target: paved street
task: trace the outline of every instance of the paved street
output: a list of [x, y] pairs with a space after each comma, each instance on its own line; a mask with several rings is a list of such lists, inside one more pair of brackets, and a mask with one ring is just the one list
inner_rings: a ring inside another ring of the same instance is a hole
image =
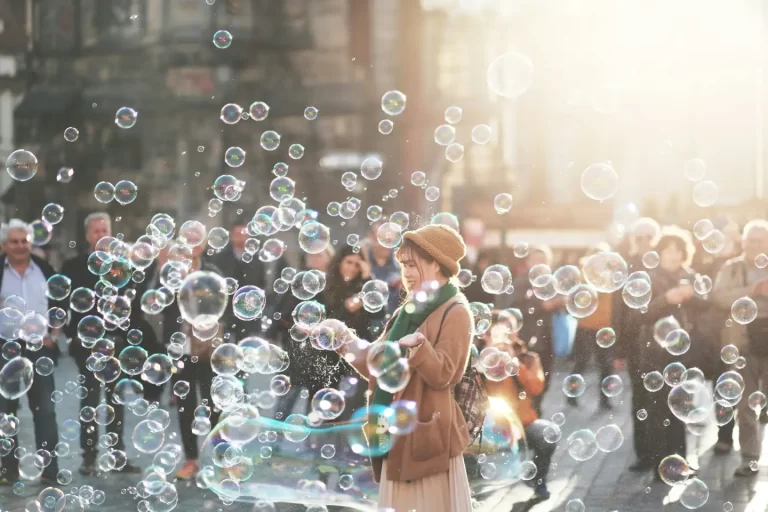
[[[587, 375], [587, 391], [576, 408], [567, 406], [557, 384], [547, 395], [544, 406], [546, 418], [559, 411], [566, 415], [561, 445], [572, 431], [581, 428], [590, 428], [594, 431], [605, 424], [614, 423], [620, 426], [625, 436], [625, 442], [618, 451], [608, 454], [599, 451], [593, 458], [585, 462], [575, 462], [561, 446], [556, 453], [550, 477], [551, 500], [532, 506], [526, 503], [532, 489], [521, 484], [481, 497], [480, 511], [485, 512], [508, 511], [563, 511], [567, 502], [572, 499], [582, 499], [587, 511], [682, 511], [687, 509], [677, 502], [679, 491], [661, 483], [654, 483], [650, 474], [645, 475], [628, 472], [626, 468], [634, 458], [631, 445], [631, 423], [627, 388], [614, 402], [616, 407], [612, 413], [601, 413], [597, 407], [597, 376]], [[700, 469], [699, 477], [710, 489], [708, 502], [699, 510], [721, 512], [726, 501], [732, 502], [734, 512], [768, 510], [768, 468], [763, 466], [759, 475], [752, 479], [734, 479], [731, 474], [739, 461], [738, 452], [727, 456], [714, 456], [711, 451], [716, 432], [712, 427], [700, 437], [689, 436], [689, 460], [698, 450]], [[138, 502], [134, 487], [139, 477], [112, 473], [99, 477], [82, 477], [76, 472], [80, 462], [78, 441], [72, 441], [70, 455], [59, 460], [60, 468], [73, 471], [73, 480], [67, 487], [89, 485], [106, 493], [106, 499], [102, 506], [89, 508], [111, 511], [134, 509]], [[179, 498], [177, 509], [194, 508], [201, 510], [253, 510], [253, 504], [236, 503], [225, 508], [213, 493], [199, 489], [192, 483], [177, 483]], [[25, 482], [25, 488], [16, 496], [9, 487], [0, 489], [0, 511], [24, 510], [26, 504], [42, 489], [35, 482]], [[60, 425], [67, 419], [76, 418], [79, 405], [74, 395], [65, 395], [64, 400], [57, 405], [57, 420]], [[25, 401], [19, 415], [22, 422], [20, 444], [28, 449], [34, 447], [30, 412]], [[64, 358], [56, 371], [57, 389], [63, 390], [66, 382], [76, 378], [76, 369], [70, 358]], [[151, 456], [138, 454], [127, 436], [127, 451], [131, 461], [146, 469], [151, 463]], [[170, 409], [172, 421], [167, 438], [177, 443], [177, 417], [174, 409]], [[126, 431], [129, 436], [138, 421], [138, 417], [128, 413]], [[248, 390], [259, 388], [265, 382], [251, 381]], [[564, 374], [558, 374], [553, 381], [558, 384]], [[283, 510], [304, 510], [284, 506]]]

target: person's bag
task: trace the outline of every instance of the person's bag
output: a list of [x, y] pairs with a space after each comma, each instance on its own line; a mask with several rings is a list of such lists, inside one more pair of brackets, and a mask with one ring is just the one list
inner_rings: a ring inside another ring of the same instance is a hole
[[[475, 440], [481, 433], [489, 403], [488, 396], [482, 376], [478, 370], [472, 366], [470, 360], [460, 381], [451, 388], [451, 395], [459, 407], [466, 422], [471, 442]], [[436, 339], [439, 340], [443, 324], [448, 313], [459, 301], [450, 304], [443, 315]]]

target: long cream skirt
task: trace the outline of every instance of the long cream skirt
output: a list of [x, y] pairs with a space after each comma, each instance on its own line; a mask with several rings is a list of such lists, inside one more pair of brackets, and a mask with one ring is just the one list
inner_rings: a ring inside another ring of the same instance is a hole
[[407, 512], [413, 510], [417, 512], [439, 511], [452, 512], [472, 512], [469, 484], [463, 457], [460, 455], [449, 460], [449, 471], [406, 483], [406, 482], [387, 481], [386, 474], [387, 460], [383, 461], [379, 494], [379, 507], [388, 507], [393, 509], [397, 512]]

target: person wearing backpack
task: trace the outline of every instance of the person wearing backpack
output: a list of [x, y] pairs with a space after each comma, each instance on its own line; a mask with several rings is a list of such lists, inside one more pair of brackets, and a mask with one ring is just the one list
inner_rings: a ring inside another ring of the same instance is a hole
[[557, 433], [557, 428], [552, 422], [540, 419], [532, 401], [544, 391], [545, 378], [539, 355], [535, 352], [527, 350], [526, 344], [519, 338], [517, 320], [513, 315], [504, 315], [494, 310], [492, 326], [481, 336], [479, 349], [493, 347], [508, 354], [519, 362], [519, 372], [498, 382], [486, 378], [487, 391], [489, 396], [503, 399], [518, 417], [524, 429], [526, 446], [534, 453], [532, 459], [537, 469], [536, 476], [526, 482], [534, 487], [534, 494], [530, 502], [547, 501], [551, 497], [546, 482], [552, 457], [556, 448], [556, 444], [547, 440], [546, 432]]
[[753, 476], [757, 474], [757, 462], [761, 456], [764, 430], [764, 424], [749, 407], [747, 398], [755, 391], [768, 392], [768, 268], [761, 264], [762, 268], [755, 262], [768, 253], [768, 220], [751, 220], [744, 228], [742, 236], [743, 254], [726, 262], [718, 272], [710, 298], [721, 310], [730, 312], [734, 302], [743, 297], [750, 297], [757, 304], [757, 317], [744, 326], [734, 321], [722, 330], [722, 345], [735, 345], [746, 360], [746, 365], [740, 372], [744, 381], [744, 387], [737, 411], [742, 462], [735, 472], [735, 476]]
[[[410, 376], [403, 388], [393, 394], [381, 388], [368, 365], [368, 352], [382, 346], [355, 339], [338, 350], [369, 383], [368, 421], [363, 429], [369, 448], [375, 481], [379, 482], [379, 507], [389, 507], [397, 512], [413, 510], [436, 510], [452, 512], [468, 512], [472, 511], [470, 489], [462, 453], [469, 446], [471, 437], [461, 408], [453, 396], [453, 389], [464, 377], [470, 354], [472, 323], [472, 315], [466, 300], [453, 279], [459, 272], [459, 262], [465, 255], [466, 247], [460, 235], [454, 230], [442, 225], [428, 225], [405, 234], [397, 255], [408, 296], [406, 302], [395, 313], [379, 339], [399, 343], [402, 357], [406, 357]], [[382, 412], [395, 401], [415, 401], [417, 419], [413, 430], [404, 435], [392, 435]]]

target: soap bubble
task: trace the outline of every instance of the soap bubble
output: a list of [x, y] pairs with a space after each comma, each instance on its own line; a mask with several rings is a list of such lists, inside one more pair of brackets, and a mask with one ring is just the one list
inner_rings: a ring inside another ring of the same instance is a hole
[[581, 177], [581, 187], [586, 196], [597, 201], [604, 201], [614, 196], [618, 189], [618, 175], [611, 165], [606, 163], [597, 163], [589, 166], [583, 173]]
[[618, 253], [605, 251], [595, 254], [587, 258], [582, 267], [582, 272], [586, 281], [595, 288], [598, 292], [605, 293], [611, 293], [620, 289], [624, 284], [628, 277], [628, 267], [626, 262]]
[[706, 164], [703, 159], [696, 158], [686, 161], [684, 168], [684, 174], [687, 179], [691, 181], [699, 181], [705, 177], [706, 171]]
[[7, 362], [0, 370], [0, 393], [5, 399], [12, 400], [17, 399], [27, 393], [33, 384], [34, 376], [34, 367], [30, 360], [24, 357], [15, 357]]
[[731, 364], [735, 363], [739, 356], [739, 350], [735, 345], [729, 344], [721, 349], [721, 360], [727, 364]]
[[645, 374], [643, 381], [644, 387], [649, 391], [654, 392], [659, 391], [663, 387], [664, 383], [664, 378], [660, 372], [656, 371], [652, 371]]
[[585, 382], [583, 378], [580, 374], [574, 374], [569, 376], [564, 379], [562, 388], [564, 393], [569, 397], [574, 398], [580, 396], [584, 393], [586, 387]]
[[406, 107], [406, 95], [399, 91], [396, 90], [386, 91], [382, 97], [381, 104], [381, 108], [387, 115], [394, 116], [402, 114]]
[[27, 181], [31, 179], [36, 175], [38, 168], [38, 161], [35, 155], [29, 151], [23, 149], [19, 149], [10, 154], [6, 161], [6, 169], [8, 173], [14, 180], [21, 181]]
[[506, 213], [510, 211], [512, 207], [513, 203], [513, 199], [511, 194], [505, 193], [500, 193], [495, 197], [494, 202], [494, 207], [497, 213], [501, 215]]
[[184, 280], [178, 294], [178, 303], [181, 316], [188, 322], [200, 329], [206, 329], [217, 323], [225, 311], [228, 302], [225, 280], [217, 274], [209, 271], [197, 271], [188, 275]]
[[680, 496], [680, 503], [688, 509], [698, 509], [704, 506], [708, 500], [709, 496], [709, 489], [703, 481], [697, 478], [695, 478], [685, 483], [685, 487]]
[[477, 144], [482, 145], [486, 144], [491, 141], [492, 131], [489, 125], [484, 124], [480, 124], [473, 127], [471, 134], [472, 141]]
[[674, 362], [669, 364], [664, 368], [663, 373], [665, 383], [671, 387], [679, 386], [683, 381], [686, 369], [686, 368], [682, 363], [678, 362]]
[[705, 181], [700, 181], [694, 186], [693, 193], [693, 199], [696, 204], [701, 207], [708, 207], [713, 205], [717, 202], [718, 196], [718, 186], [712, 181], [707, 180]]
[[216, 48], [221, 49], [225, 49], [230, 47], [233, 39], [232, 35], [229, 31], [225, 30], [219, 30], [214, 33], [213, 39], [213, 43]]
[[123, 129], [129, 129], [136, 125], [138, 113], [133, 109], [129, 107], [122, 107], [117, 110], [115, 117], [115, 124], [119, 127]]
[[623, 387], [623, 383], [621, 379], [618, 375], [611, 375], [604, 378], [601, 384], [601, 390], [604, 395], [608, 397], [613, 397], [617, 396], [622, 393]]
[[711, 290], [713, 285], [712, 280], [709, 276], [703, 275], [698, 275], [694, 282], [694, 289], [696, 293], [703, 296], [708, 294]]
[[745, 325], [751, 323], [757, 317], [758, 311], [757, 305], [754, 300], [748, 297], [741, 297], [732, 303], [731, 312], [732, 317], [738, 324]]
[[616, 341], [616, 334], [613, 328], [609, 327], [605, 327], [596, 332], [596, 342], [599, 347], [604, 348], [608, 348], [614, 345]]
[[594, 433], [588, 429], [583, 429], [573, 432], [567, 439], [567, 446], [568, 452], [574, 460], [581, 461], [585, 461], [590, 459], [598, 452], [598, 444]]
[[360, 170], [361, 176], [368, 180], [374, 180], [378, 178], [382, 174], [383, 168], [383, 163], [379, 159], [372, 157], [368, 157], [361, 163]]
[[444, 124], [437, 127], [434, 133], [434, 139], [437, 144], [443, 146], [448, 146], [454, 142], [456, 135], [456, 131], [454, 127], [448, 124]]
[[659, 465], [658, 472], [659, 475], [662, 480], [670, 486], [680, 484], [686, 481], [692, 473], [686, 460], [680, 455], [674, 454], [664, 458]]
[[489, 66], [487, 72], [487, 82], [489, 87], [493, 93], [506, 98], [517, 98], [527, 91], [530, 87], [533, 81], [533, 65], [530, 59], [517, 53], [511, 52], [499, 56], [494, 59]]
[[317, 254], [323, 252], [327, 248], [330, 241], [330, 231], [327, 226], [315, 221], [310, 221], [303, 225], [299, 233], [299, 245], [303, 251], [309, 254]]
[[623, 443], [624, 439], [624, 436], [620, 428], [614, 424], [609, 424], [598, 429], [595, 435], [597, 446], [599, 450], [608, 453], [613, 452], [619, 449]]
[[587, 284], [580, 284], [573, 288], [567, 296], [566, 308], [569, 313], [576, 318], [584, 318], [592, 314], [597, 309], [598, 303], [598, 297], [597, 290], [593, 287]]

